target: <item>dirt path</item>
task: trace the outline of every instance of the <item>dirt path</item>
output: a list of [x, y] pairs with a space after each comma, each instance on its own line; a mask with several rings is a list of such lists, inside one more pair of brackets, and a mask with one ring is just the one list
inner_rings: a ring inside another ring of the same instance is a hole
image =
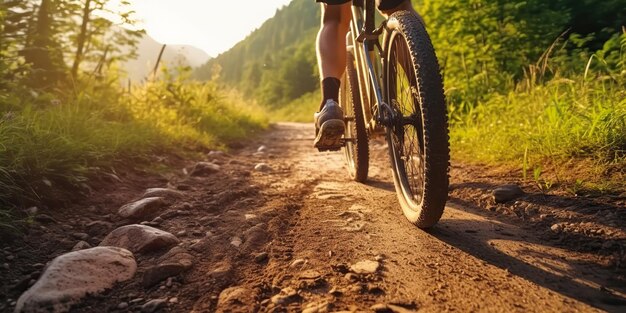
[[[595, 242], [579, 238], [586, 230], [568, 233], [575, 223], [565, 224], [556, 237], [551, 227], [561, 221], [560, 211], [550, 210], [557, 199], [528, 195], [523, 200], [537, 205], [537, 210], [526, 209], [518, 216], [520, 201], [503, 205], [489, 204], [489, 189], [507, 182], [506, 177], [490, 176], [483, 168], [453, 167], [451, 199], [440, 223], [427, 233], [406, 222], [398, 206], [389, 173], [384, 142], [374, 141], [371, 146], [373, 157], [369, 184], [359, 184], [348, 180], [342, 153], [316, 153], [311, 147], [311, 125], [280, 124], [251, 145], [230, 155], [212, 154], [207, 159], [221, 166], [219, 172], [197, 177], [176, 173], [151, 182], [183, 190], [183, 198], [171, 203], [161, 220], [146, 223], [178, 236], [181, 241], [179, 247], [194, 256], [194, 265], [190, 270], [149, 286], [142, 279], [148, 269], [156, 264], [161, 254], [136, 255], [139, 273], [132, 279], [103, 294], [86, 299], [74, 309], [79, 312], [103, 312], [139, 310], [151, 299], [165, 299], [159, 310], [171, 312], [225, 312], [284, 311], [333, 312], [337, 311], [422, 312], [458, 311], [537, 312], [626, 311], [626, 288], [622, 263], [624, 232], [622, 199], [618, 197], [598, 209], [615, 208], [603, 231], [613, 244], [595, 248]], [[93, 212], [74, 219], [69, 225], [47, 225], [48, 236], [59, 243], [53, 248], [45, 248], [38, 254], [10, 250], [15, 245], [6, 245], [5, 254], [23, 255], [23, 261], [16, 263], [16, 274], [7, 275], [5, 281], [20, 281], [33, 263], [42, 263], [70, 248], [75, 243], [67, 239], [67, 227], [77, 231], [88, 223], [102, 218]], [[149, 186], [137, 178], [120, 191], [111, 190], [94, 206], [108, 210], [107, 220], [117, 227], [128, 223], [114, 215], [118, 208]], [[20, 290], [5, 288], [5, 309], [9, 311]], [[31, 248], [38, 237], [46, 235], [44, 231], [32, 233], [24, 240]], [[582, 225], [588, 225], [571, 210], [566, 217]], [[103, 235], [97, 234], [86, 240], [96, 245]], [[259, 163], [266, 163], [269, 168], [252, 170]]]

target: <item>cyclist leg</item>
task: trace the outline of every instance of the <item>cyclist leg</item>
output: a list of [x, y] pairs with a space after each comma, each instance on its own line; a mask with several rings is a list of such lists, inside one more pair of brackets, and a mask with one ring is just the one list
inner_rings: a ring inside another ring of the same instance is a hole
[[414, 8], [410, 0], [376, 0], [376, 4], [379, 11], [386, 19], [392, 14], [397, 11], [404, 10], [409, 11], [413, 13], [421, 20], [422, 24], [424, 24], [423, 18], [420, 16]]
[[316, 138], [313, 145], [321, 150], [330, 149], [338, 149], [341, 144], [341, 138], [345, 129], [343, 118], [343, 112], [338, 103], [340, 80], [346, 67], [346, 35], [348, 31], [351, 17], [350, 0], [317, 0], [322, 3], [321, 26], [317, 38], [317, 56], [320, 75], [322, 99], [319, 112], [314, 115], [316, 128]]

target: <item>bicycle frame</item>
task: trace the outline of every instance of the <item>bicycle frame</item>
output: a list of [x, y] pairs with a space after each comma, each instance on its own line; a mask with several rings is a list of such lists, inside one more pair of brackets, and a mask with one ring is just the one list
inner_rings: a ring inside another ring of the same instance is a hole
[[353, 51], [357, 65], [357, 72], [359, 83], [360, 90], [361, 102], [363, 107], [366, 127], [370, 133], [374, 133], [380, 130], [380, 126], [388, 127], [391, 124], [393, 113], [392, 109], [384, 101], [379, 74], [376, 69], [374, 61], [377, 53], [381, 62], [379, 69], [381, 69], [385, 59], [384, 52], [379, 41], [379, 37], [383, 33], [384, 23], [379, 28], [375, 28], [375, 13], [374, 0], [353, 0], [351, 8], [352, 19], [351, 21], [348, 48]]

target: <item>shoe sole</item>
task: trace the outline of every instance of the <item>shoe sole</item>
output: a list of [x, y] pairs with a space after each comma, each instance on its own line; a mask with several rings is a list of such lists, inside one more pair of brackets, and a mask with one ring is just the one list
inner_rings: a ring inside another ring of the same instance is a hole
[[345, 130], [345, 124], [343, 120], [333, 119], [334, 120], [329, 120], [323, 123], [320, 128], [317, 136], [314, 142], [314, 147], [320, 151], [333, 150], [339, 150], [343, 145], [342, 137], [343, 137]]

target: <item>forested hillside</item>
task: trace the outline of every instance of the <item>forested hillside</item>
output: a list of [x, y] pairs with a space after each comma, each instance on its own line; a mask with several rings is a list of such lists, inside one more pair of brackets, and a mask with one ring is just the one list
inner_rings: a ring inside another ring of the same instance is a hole
[[[415, 7], [423, 15], [438, 55], [444, 77], [452, 128], [453, 151], [457, 156], [464, 155], [473, 160], [507, 162], [535, 170], [535, 176], [542, 176], [541, 164], [562, 163], [572, 158], [591, 160], [607, 173], [624, 175], [623, 170], [608, 170], [623, 165], [626, 145], [626, 103], [624, 99], [626, 61], [626, 41], [625, 36], [626, 6], [623, 1], [571, 0], [540, 1], [502, 0], [456, 1], [438, 0], [413, 0]], [[198, 78], [211, 79], [244, 92], [248, 97], [277, 110], [279, 119], [285, 117], [308, 122], [318, 100], [314, 45], [320, 8], [310, 0], [294, 0], [291, 4], [233, 48], [212, 60], [195, 73]]]
[[314, 39], [319, 25], [319, 18], [320, 14], [318, 6], [314, 1], [302, 0], [295, 0], [285, 7], [277, 11], [275, 16], [267, 21], [258, 29], [253, 32], [245, 39], [226, 52], [211, 60], [194, 73], [197, 78], [207, 80], [218, 77], [218, 81], [228, 86], [236, 88], [248, 95], [251, 95], [260, 102], [275, 108], [280, 107], [306, 93], [317, 89], [318, 80], [316, 72], [315, 57], [315, 43]]

